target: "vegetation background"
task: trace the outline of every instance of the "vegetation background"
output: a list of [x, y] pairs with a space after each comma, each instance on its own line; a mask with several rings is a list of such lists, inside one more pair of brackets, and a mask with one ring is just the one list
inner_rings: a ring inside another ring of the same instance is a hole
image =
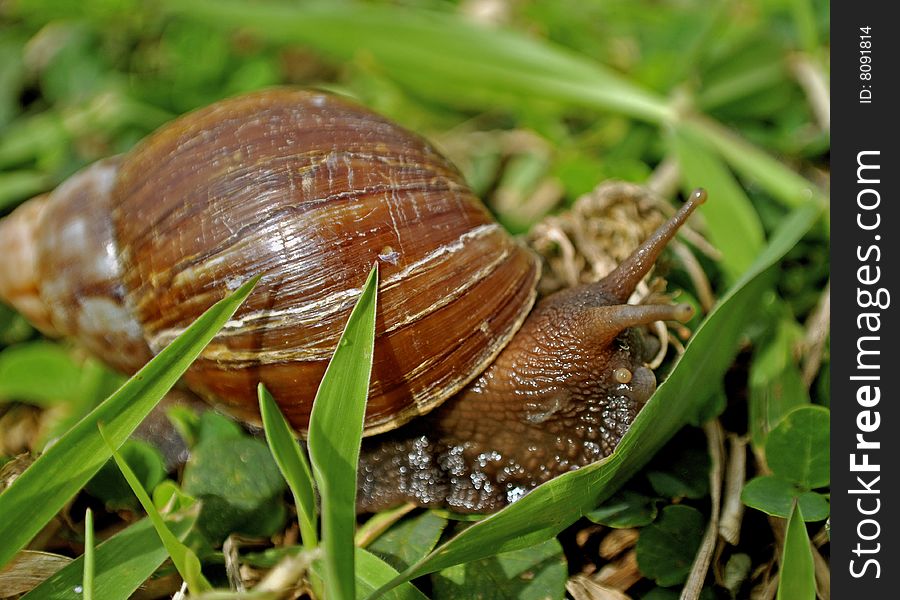
[[[517, 510], [468, 528], [461, 541], [448, 541], [469, 525], [439, 511], [373, 517], [357, 535], [356, 591], [367, 594], [400, 572], [415, 582], [389, 592], [407, 597], [624, 598], [799, 598], [828, 596], [828, 346], [829, 6], [819, 0], [688, 0], [308, 2], [175, 0], [0, 0], [0, 211], [4, 213], [99, 158], [125, 151], [148, 133], [176, 116], [228, 96], [273, 85], [315, 86], [347, 94], [435, 142], [458, 163], [471, 185], [512, 232], [524, 233], [547, 214], [564, 211], [605, 179], [643, 183], [670, 199], [700, 184], [711, 192], [698, 227], [718, 253], [698, 256], [717, 308], [712, 311], [689, 273], [676, 266], [668, 279], [704, 311], [690, 325], [696, 336], [612, 462], [556, 486], [570, 500], [555, 505], [539, 493]], [[108, 435], [177, 536], [202, 565], [200, 579], [220, 588], [264, 590], [270, 569], [317, 547], [298, 527], [293, 500], [265, 442], [215, 413], [176, 409], [169, 414], [192, 448], [191, 462], [174, 472], [154, 447], [127, 438], [108, 417]], [[2, 535], [0, 597], [24, 592], [54, 573], [59, 590], [73, 581], [86, 590], [82, 564], [68, 561], [84, 553], [86, 532], [95, 530], [99, 546], [92, 569], [100, 598], [143, 596], [169, 596], [190, 576], [163, 560], [183, 553], [161, 545], [135, 496], [108, 454], [81, 481], [64, 468], [39, 470], [1, 495], [2, 522], [32, 522], [19, 542]], [[44, 341], [20, 316], [0, 304], [0, 490], [51, 443], [101, 450], [102, 438], [83, 419], [123, 382], [71, 344]], [[31, 484], [56, 502], [37, 510], [23, 491]], [[49, 579], [29, 597], [54, 597]], [[46, 554], [15, 554], [26, 544]], [[194, 497], [204, 500], [200, 515], [190, 509]], [[86, 528], [85, 509], [93, 509], [93, 525]]]

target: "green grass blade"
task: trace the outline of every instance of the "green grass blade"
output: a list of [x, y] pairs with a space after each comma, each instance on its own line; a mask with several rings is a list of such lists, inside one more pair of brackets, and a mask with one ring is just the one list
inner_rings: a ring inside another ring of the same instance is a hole
[[716, 150], [736, 171], [759, 185], [788, 207], [797, 208], [811, 198], [825, 208], [828, 204], [827, 195], [815, 184], [797, 173], [778, 160], [713, 120], [695, 115], [680, 122], [680, 127], [701, 139], [710, 147]]
[[[363, 598], [371, 594], [381, 586], [390, 581], [397, 576], [397, 571], [389, 564], [374, 554], [362, 548], [355, 548], [355, 559], [357, 564], [355, 585], [356, 597]], [[386, 593], [384, 597], [388, 600], [428, 600], [426, 596], [417, 588], [409, 583], [403, 583]], [[311, 567], [312, 573], [317, 576], [324, 576], [322, 562], [314, 561]]]
[[722, 265], [730, 276], [730, 281], [734, 281], [749, 268], [765, 244], [764, 230], [752, 203], [726, 166], [695, 137], [687, 132], [676, 129], [670, 135], [669, 142], [682, 170], [686, 193], [701, 186], [707, 189], [711, 200], [699, 208], [706, 222], [709, 239], [722, 253]]
[[436, 549], [376, 593], [373, 598], [401, 582], [457, 564], [533, 545], [554, 536], [611, 494], [646, 463], [682, 426], [695, 418], [702, 410], [707, 398], [718, 390], [723, 375], [730, 365], [739, 340], [762, 295], [771, 285], [770, 272], [823, 214], [818, 203], [810, 203], [794, 211], [774, 234], [753, 265], [721, 300], [697, 331], [671, 374], [641, 411], [615, 452], [605, 460], [554, 479], [536, 489], [509, 507], [472, 526]]
[[[356, 558], [359, 565], [356, 582], [357, 590], [361, 597], [374, 591], [389, 581], [397, 575], [397, 571], [382, 559], [364, 549], [356, 548]], [[411, 584], [406, 583], [393, 590], [390, 597], [399, 600], [427, 600], [427, 597]]]
[[638, 119], [659, 123], [670, 120], [674, 115], [666, 100], [629, 82], [605, 67], [549, 42], [529, 38], [517, 32], [479, 26], [456, 15], [397, 7], [333, 3], [278, 4], [265, 2], [250, 4], [232, 1], [191, 0], [165, 3], [170, 11], [226, 27], [250, 28], [266, 39], [281, 42], [303, 43], [341, 60], [348, 60], [360, 53], [373, 57], [391, 76], [411, 87], [432, 93], [451, 92], [447, 97], [462, 98], [467, 91], [478, 90], [479, 98], [506, 99], [521, 104], [522, 97], [561, 101], [620, 112]]
[[232, 295], [216, 304], [199, 317], [189, 328], [117, 391], [76, 425], [52, 446], [8, 488], [0, 496], [0, 540], [0, 566], [7, 563], [87, 482], [112, 455], [97, 431], [97, 424], [103, 422], [106, 433], [114, 447], [120, 446], [190, 365], [226, 321], [231, 317], [255, 286], [257, 277], [240, 288]]
[[51, 184], [49, 177], [45, 174], [40, 172], [22, 170], [3, 173], [0, 173], [0, 210], [10, 207], [47, 189]]
[[187, 584], [192, 596], [213, 588], [202, 574], [199, 558], [168, 529], [162, 516], [158, 511], [137, 476], [107, 438], [104, 433], [104, 428], [98, 424], [100, 435], [106, 443], [117, 465], [148, 516], [179, 573]]
[[[141, 584], [169, 557], [149, 519], [143, 519], [98, 545], [94, 553], [95, 566], [94, 589], [95, 597], [105, 600], [125, 600], [131, 597]], [[21, 600], [70, 600], [73, 596], [72, 590], [82, 583], [84, 555], [66, 566], [25, 595]], [[167, 523], [179, 539], [184, 539], [196, 521], [198, 504], [192, 510], [167, 517]]]
[[85, 522], [85, 542], [82, 586], [83, 588], [83, 600], [93, 600], [94, 596], [93, 590], [94, 586], [95, 560], [93, 517], [92, 512], [89, 507], [86, 511]]
[[810, 548], [810, 542], [804, 521], [800, 510], [799, 503], [795, 502], [792, 513], [787, 522], [777, 594], [777, 600], [814, 600], [816, 595], [813, 557]]
[[291, 490], [297, 507], [303, 547], [310, 551], [318, 545], [317, 534], [317, 517], [315, 491], [311, 471], [305, 454], [273, 398], [261, 382], [258, 389], [261, 416], [266, 438], [275, 461]]
[[357, 303], [350, 315], [347, 324], [317, 392], [310, 419], [308, 442], [312, 467], [321, 497], [322, 532], [325, 567], [326, 595], [331, 600], [354, 599], [354, 538], [357, 465], [374, 348], [378, 272], [377, 263], [370, 273]]

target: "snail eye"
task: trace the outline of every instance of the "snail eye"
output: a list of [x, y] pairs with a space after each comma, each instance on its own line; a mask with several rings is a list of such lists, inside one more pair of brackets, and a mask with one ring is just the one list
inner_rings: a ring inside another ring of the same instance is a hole
[[616, 382], [623, 384], [629, 383], [632, 379], [632, 373], [628, 368], [621, 367], [614, 369], [613, 373], [613, 377]]

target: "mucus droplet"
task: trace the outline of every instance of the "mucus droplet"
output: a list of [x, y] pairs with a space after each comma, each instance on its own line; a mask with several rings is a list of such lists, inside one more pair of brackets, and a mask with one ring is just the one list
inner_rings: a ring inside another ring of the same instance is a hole
[[386, 246], [378, 253], [378, 258], [383, 261], [395, 265], [398, 263], [400, 257], [400, 253], [396, 251], [390, 246]]

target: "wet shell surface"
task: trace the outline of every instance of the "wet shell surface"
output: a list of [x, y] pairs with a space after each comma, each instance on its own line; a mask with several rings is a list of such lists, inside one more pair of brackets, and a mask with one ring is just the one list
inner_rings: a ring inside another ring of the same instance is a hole
[[212, 304], [255, 274], [264, 276], [258, 287], [185, 376], [192, 388], [243, 419], [254, 419], [257, 382], [266, 383], [295, 429], [305, 430], [317, 386], [367, 275], [377, 260], [381, 267], [373, 374], [365, 426], [367, 435], [391, 429], [443, 402], [485, 369], [520, 327], [534, 301], [538, 270], [536, 258], [503, 230], [464, 184], [459, 172], [419, 137], [362, 108], [329, 95], [306, 91], [271, 90], [225, 101], [182, 117], [157, 131], [123, 159], [111, 193], [112, 222], [124, 289], [124, 303], [132, 310], [151, 349], [156, 353]]

